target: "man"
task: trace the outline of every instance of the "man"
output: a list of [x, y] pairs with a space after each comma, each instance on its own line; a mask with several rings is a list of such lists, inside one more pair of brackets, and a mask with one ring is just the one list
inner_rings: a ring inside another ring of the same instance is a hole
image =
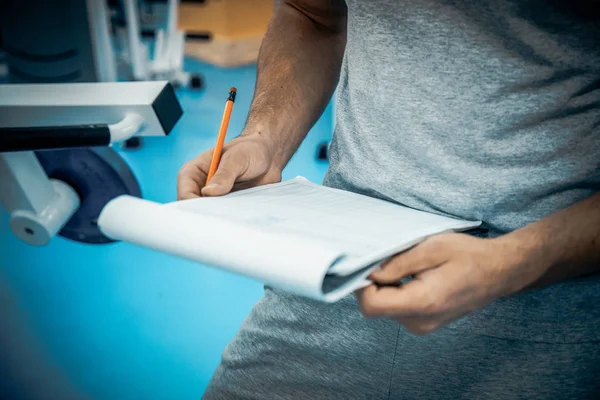
[[[218, 196], [233, 190], [280, 181], [281, 171], [326, 105], [339, 81], [337, 125], [331, 149], [331, 164], [323, 183], [436, 213], [483, 221], [488, 234], [442, 234], [396, 257], [370, 277], [376, 284], [331, 306], [268, 288], [225, 353], [204, 397], [210, 399], [600, 399], [600, 233], [600, 16], [596, 0], [413, 0], [282, 0], [261, 47], [255, 96], [244, 133], [226, 146], [219, 170], [209, 185], [204, 186], [210, 151], [185, 165], [179, 176], [179, 197]], [[399, 287], [384, 285], [412, 276], [412, 280]]]

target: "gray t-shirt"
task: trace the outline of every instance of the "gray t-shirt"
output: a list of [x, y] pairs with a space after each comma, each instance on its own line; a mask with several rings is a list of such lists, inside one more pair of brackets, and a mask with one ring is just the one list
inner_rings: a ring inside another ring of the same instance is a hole
[[[347, 0], [349, 16], [347, 45], [337, 97], [337, 126], [331, 148], [331, 163], [324, 184], [394, 201], [414, 208], [469, 219], [482, 220], [491, 237], [522, 227], [590, 196], [600, 190], [600, 11], [596, 0], [448, 0]], [[600, 340], [600, 274], [499, 300], [456, 324], [490, 335], [558, 341]]]

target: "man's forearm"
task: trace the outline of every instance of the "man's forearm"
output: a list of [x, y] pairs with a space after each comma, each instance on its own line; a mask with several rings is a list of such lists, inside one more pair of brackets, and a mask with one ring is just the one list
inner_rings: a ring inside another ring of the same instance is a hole
[[272, 142], [276, 166], [282, 170], [310, 129], [320, 116], [330, 100], [338, 81], [345, 46], [346, 28], [346, 9], [344, 0], [313, 0], [293, 1], [281, 2], [264, 38], [259, 55], [257, 82], [253, 101], [243, 135], [259, 135]]
[[504, 236], [498, 240], [504, 241], [511, 248], [517, 248], [517, 262], [522, 265], [518, 272], [521, 276], [514, 280], [523, 282], [522, 287], [512, 287], [515, 291], [540, 287], [564, 280], [594, 273], [600, 271], [600, 192], [595, 195], [570, 207]]

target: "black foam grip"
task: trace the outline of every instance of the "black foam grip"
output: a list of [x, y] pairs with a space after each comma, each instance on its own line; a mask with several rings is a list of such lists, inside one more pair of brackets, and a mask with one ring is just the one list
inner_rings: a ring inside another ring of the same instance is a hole
[[59, 149], [63, 148], [86, 147], [108, 146], [110, 143], [110, 130], [106, 124], [94, 124], [90, 125], [86, 125], [55, 127], [38, 127], [16, 128], [0, 128], [0, 152]]

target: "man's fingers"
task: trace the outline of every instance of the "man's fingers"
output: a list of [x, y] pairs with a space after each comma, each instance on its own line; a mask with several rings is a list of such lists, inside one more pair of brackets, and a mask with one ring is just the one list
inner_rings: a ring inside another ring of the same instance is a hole
[[366, 317], [386, 317], [415, 316], [434, 315], [439, 314], [442, 310], [443, 304], [441, 304], [439, 295], [433, 291], [431, 287], [420, 280], [416, 279], [399, 287], [379, 287], [375, 285], [371, 285], [357, 292], [357, 296], [359, 300], [361, 311]]
[[177, 200], [184, 200], [196, 198], [200, 197], [200, 188], [193, 180], [181, 185], [178, 189], [178, 193]]
[[201, 188], [204, 184], [206, 178], [206, 174], [202, 170], [196, 163], [196, 160], [192, 160], [184, 165], [179, 172], [177, 179], [177, 196], [179, 200], [182, 200], [199, 197]]
[[231, 156], [230, 153], [225, 152], [220, 162], [216, 173], [210, 180], [207, 185], [202, 188], [201, 193], [205, 196], [219, 196], [229, 193], [232, 189], [237, 178], [245, 172], [247, 168], [247, 162], [243, 160], [240, 160], [240, 157]]
[[214, 150], [207, 151], [184, 165], [179, 172], [177, 188], [178, 196], [180, 200], [204, 196], [219, 196], [229, 193], [238, 179], [247, 171], [249, 160], [246, 152], [235, 149], [229, 148], [224, 151], [215, 174], [208, 183], [206, 182], [208, 173]]
[[415, 247], [394, 257], [372, 273], [369, 278], [377, 283], [384, 284], [388, 284], [397, 283], [408, 276], [413, 275], [438, 266], [447, 261], [446, 256], [447, 255], [445, 241], [445, 234], [438, 237], [432, 237], [424, 241]]

